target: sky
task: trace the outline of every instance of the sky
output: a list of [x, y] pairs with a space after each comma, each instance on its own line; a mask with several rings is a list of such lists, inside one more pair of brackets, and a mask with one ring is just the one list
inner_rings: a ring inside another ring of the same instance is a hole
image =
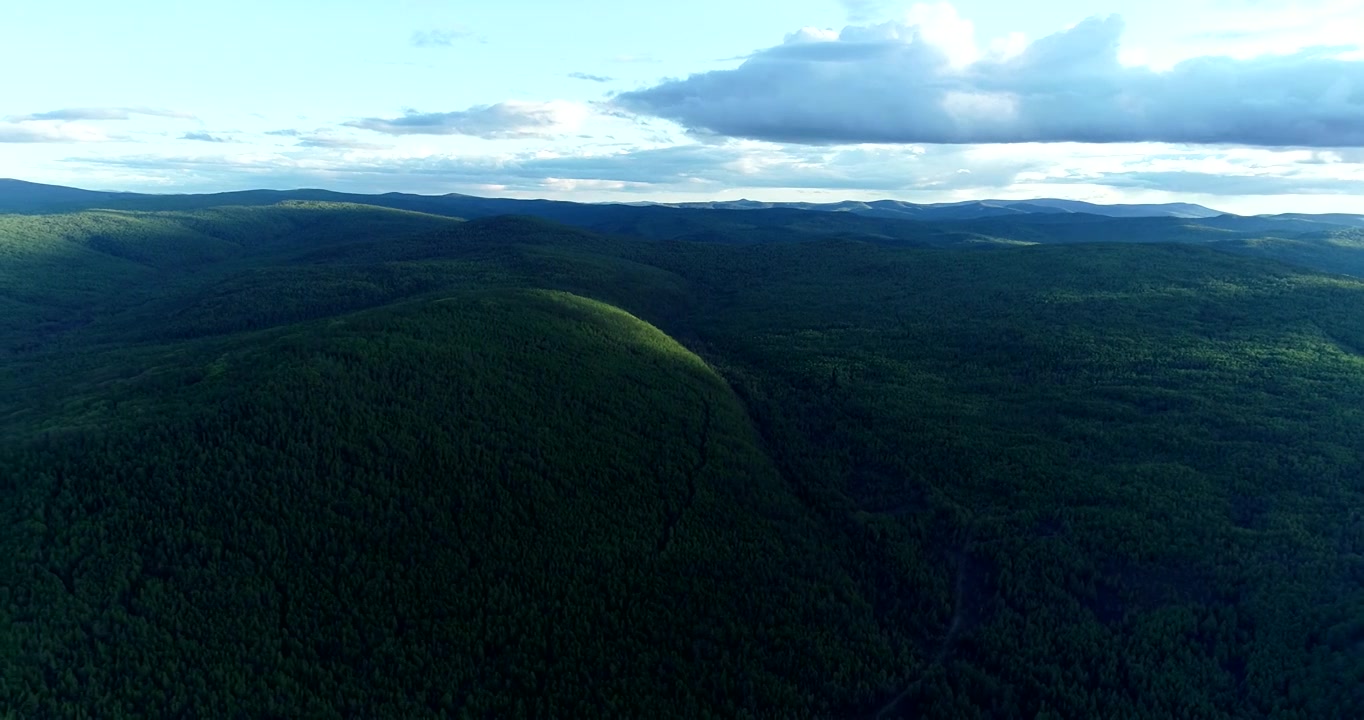
[[0, 28], [0, 176], [101, 190], [181, 192], [318, 187], [349, 192], [449, 193], [588, 201], [806, 200], [880, 199], [937, 202], [992, 198], [1058, 197], [1099, 202], [1197, 202], [1228, 212], [1364, 212], [1364, 0], [1151, 0], [1108, 7], [1075, 0], [964, 0], [936, 3], [848, 0], [690, 0], [686, 3], [625, 3], [613, 0], [503, 0], [481, 3], [434, 0], [240, 0], [229, 3], [174, 0], [12, 0]]

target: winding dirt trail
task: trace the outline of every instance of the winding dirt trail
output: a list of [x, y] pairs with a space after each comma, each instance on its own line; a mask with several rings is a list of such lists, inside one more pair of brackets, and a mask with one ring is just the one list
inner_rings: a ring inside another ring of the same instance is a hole
[[[967, 540], [966, 549], [951, 552], [957, 566], [954, 581], [954, 606], [952, 616], [945, 634], [925, 671], [942, 664], [948, 657], [963, 627], [978, 620], [974, 613], [968, 609], [968, 596], [974, 594], [972, 585], [979, 584], [980, 568], [976, 566], [969, 555], [970, 540]], [[922, 674], [919, 679], [913, 681], [874, 714], [873, 719], [878, 720], [889, 717], [910, 694], [917, 689], [923, 678]]]

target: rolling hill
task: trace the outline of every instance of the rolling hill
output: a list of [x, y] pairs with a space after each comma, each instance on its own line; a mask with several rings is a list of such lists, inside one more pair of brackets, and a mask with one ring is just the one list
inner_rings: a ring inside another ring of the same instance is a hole
[[125, 194], [117, 193], [92, 191], [66, 187], [28, 182], [12, 179], [0, 178], [0, 212], [42, 212], [67, 209], [92, 207], [107, 203], [115, 203]]

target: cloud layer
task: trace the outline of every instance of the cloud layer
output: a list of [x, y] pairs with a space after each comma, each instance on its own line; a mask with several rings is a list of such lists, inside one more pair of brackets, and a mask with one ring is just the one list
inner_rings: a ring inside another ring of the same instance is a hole
[[393, 135], [464, 135], [490, 139], [546, 137], [571, 130], [580, 123], [586, 114], [586, 109], [579, 104], [563, 102], [530, 102], [508, 101], [492, 105], [476, 106], [466, 110], [440, 113], [424, 113], [409, 111], [399, 118], [370, 118], [344, 123], [346, 126]]
[[0, 124], [0, 143], [50, 143], [73, 142], [94, 142], [108, 140], [107, 136], [96, 130], [68, 125], [64, 126], [41, 125], [26, 123], [22, 124]]
[[1026, 44], [997, 43], [982, 52], [970, 26], [947, 5], [918, 6], [906, 21], [847, 27], [840, 33], [811, 29], [794, 33], [782, 44], [753, 54], [739, 68], [704, 73], [616, 96], [613, 103], [623, 111], [672, 120], [697, 133], [805, 144], [888, 143], [1151, 142], [1313, 147], [1364, 147], [1364, 61], [1345, 54], [1346, 48], [1314, 48], [1292, 54], [1240, 59], [1206, 56], [1185, 61], [1165, 72], [1118, 62], [1123, 23], [1118, 16], [1090, 18], [1069, 29]]
[[499, 155], [418, 155], [357, 149], [342, 155], [300, 143], [301, 149], [264, 154], [250, 152], [224, 157], [159, 158], [147, 156], [72, 159], [83, 164], [165, 176], [171, 173], [238, 178], [241, 187], [265, 178], [298, 186], [328, 185], [365, 191], [395, 189], [396, 182], [409, 191], [551, 195], [586, 191], [631, 194], [637, 197], [677, 196], [712, 197], [728, 193], [774, 197], [817, 193], [829, 197], [896, 197], [924, 201], [995, 197], [1059, 196], [1100, 201], [1173, 201], [1196, 196], [1219, 206], [1242, 195], [1364, 196], [1364, 156], [1354, 157], [1349, 149], [1326, 151], [1232, 148], [1199, 154], [1181, 146], [1126, 144], [1100, 146], [1076, 144], [958, 145], [888, 145], [833, 148], [731, 140], [724, 143], [559, 154], [531, 151]]

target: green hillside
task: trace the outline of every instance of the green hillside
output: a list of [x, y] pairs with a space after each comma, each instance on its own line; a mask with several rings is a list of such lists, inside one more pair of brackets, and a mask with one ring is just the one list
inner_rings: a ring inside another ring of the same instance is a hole
[[402, 242], [405, 238], [455, 226], [456, 220], [367, 206], [291, 202], [269, 207], [230, 207], [188, 212], [90, 211], [57, 215], [0, 215], [0, 303], [9, 310], [0, 319], [0, 358], [49, 345], [76, 329], [179, 290], [194, 289], [225, 272], [258, 270], [291, 253], [361, 240]]
[[1310, 233], [1288, 238], [1278, 237], [1265, 237], [1245, 238], [1221, 242], [1213, 245], [1218, 249], [1241, 254], [1274, 259], [1295, 265], [1364, 278], [1364, 229], [1335, 229], [1330, 231]]
[[978, 251], [815, 234], [756, 242], [745, 228], [714, 225], [715, 237], [603, 235], [522, 216], [459, 221], [415, 213], [314, 203], [185, 211], [0, 217], [0, 309], [24, 309], [6, 321], [0, 380], [0, 542], [6, 550], [0, 585], [0, 710], [18, 717], [567, 717], [1356, 718], [1364, 709], [1364, 282], [1191, 244], [1055, 242]]

